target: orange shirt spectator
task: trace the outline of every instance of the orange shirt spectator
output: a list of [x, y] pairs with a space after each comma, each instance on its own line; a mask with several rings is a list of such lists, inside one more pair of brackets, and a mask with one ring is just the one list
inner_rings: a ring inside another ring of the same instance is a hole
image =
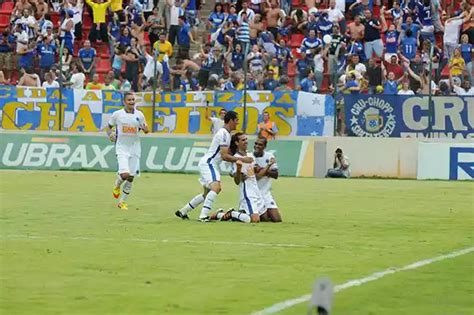
[[259, 137], [263, 137], [267, 139], [267, 140], [271, 140], [275, 139], [275, 135], [276, 135], [278, 130], [277, 129], [276, 124], [270, 120], [270, 116], [268, 112], [264, 112], [263, 115], [263, 122], [259, 123], [257, 127], [258, 135]]

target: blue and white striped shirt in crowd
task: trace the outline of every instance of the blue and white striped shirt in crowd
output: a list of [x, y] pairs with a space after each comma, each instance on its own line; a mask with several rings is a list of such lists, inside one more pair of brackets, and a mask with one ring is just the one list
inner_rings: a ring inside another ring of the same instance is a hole
[[237, 39], [242, 42], [245, 43], [249, 43], [250, 41], [250, 33], [249, 24], [246, 22], [242, 21], [241, 25], [238, 30], [238, 32]]

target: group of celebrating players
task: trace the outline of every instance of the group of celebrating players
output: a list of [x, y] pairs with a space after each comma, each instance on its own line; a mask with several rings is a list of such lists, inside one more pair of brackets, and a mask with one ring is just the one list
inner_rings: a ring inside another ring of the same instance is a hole
[[[203, 187], [203, 192], [195, 196], [183, 207], [174, 214], [182, 219], [189, 219], [188, 213], [202, 204], [199, 221], [208, 222], [213, 220], [226, 221], [232, 220], [248, 223], [256, 223], [261, 221], [274, 222], [282, 221], [277, 205], [271, 193], [272, 180], [278, 178], [278, 168], [274, 155], [266, 150], [267, 138], [256, 138], [253, 153], [248, 153], [248, 136], [241, 132], [231, 133], [236, 130], [239, 120], [237, 112], [221, 110], [221, 118], [207, 118], [213, 121], [214, 135], [207, 153], [202, 157], [199, 163], [200, 181]], [[118, 166], [118, 175], [113, 190], [113, 196], [119, 200], [118, 205], [120, 209], [127, 210], [127, 199], [130, 194], [134, 177], [139, 174], [140, 147], [139, 132], [149, 133], [143, 113], [135, 108], [135, 95], [128, 91], [124, 96], [124, 108], [113, 113], [106, 129], [107, 134], [110, 140], [115, 143]], [[219, 165], [223, 160], [232, 163], [231, 175], [235, 184], [239, 186], [240, 202], [238, 209], [212, 211], [216, 199], [221, 190], [220, 170]]]

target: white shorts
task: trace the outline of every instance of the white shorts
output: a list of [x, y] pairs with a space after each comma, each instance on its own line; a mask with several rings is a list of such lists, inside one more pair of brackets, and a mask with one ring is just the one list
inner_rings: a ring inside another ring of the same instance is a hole
[[266, 209], [277, 209], [278, 207], [278, 206], [273, 197], [270, 191], [263, 196], [264, 202]]
[[199, 180], [202, 185], [210, 189], [209, 185], [214, 182], [220, 182], [220, 173], [219, 169], [215, 164], [211, 163], [201, 163], [200, 165], [199, 163], [200, 178]]
[[131, 177], [132, 176], [138, 176], [140, 171], [140, 157], [136, 156], [137, 155], [124, 154], [120, 153], [122, 154], [117, 154], [118, 168], [118, 173], [120, 174], [125, 173], [129, 173]]
[[240, 202], [239, 210], [243, 210], [249, 215], [251, 215], [257, 213], [260, 215], [264, 214], [267, 210], [264, 200], [261, 198], [250, 197], [246, 199], [242, 199]]

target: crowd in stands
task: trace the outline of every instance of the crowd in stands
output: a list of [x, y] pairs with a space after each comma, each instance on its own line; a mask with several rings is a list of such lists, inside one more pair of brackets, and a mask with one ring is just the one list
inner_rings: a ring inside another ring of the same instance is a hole
[[203, 0], [84, 0], [17, 0], [13, 2], [2, 1], [0, 9], [0, 84], [12, 84], [21, 86], [70, 87], [77, 89], [100, 89], [149, 91], [155, 88], [160, 91], [242, 90], [246, 81], [248, 90], [284, 90], [293, 89], [317, 93], [378, 93], [392, 95], [433, 94], [446, 95], [474, 95], [473, 78], [474, 9], [469, 0], [352, 0], [226, 0], [208, 3]]

